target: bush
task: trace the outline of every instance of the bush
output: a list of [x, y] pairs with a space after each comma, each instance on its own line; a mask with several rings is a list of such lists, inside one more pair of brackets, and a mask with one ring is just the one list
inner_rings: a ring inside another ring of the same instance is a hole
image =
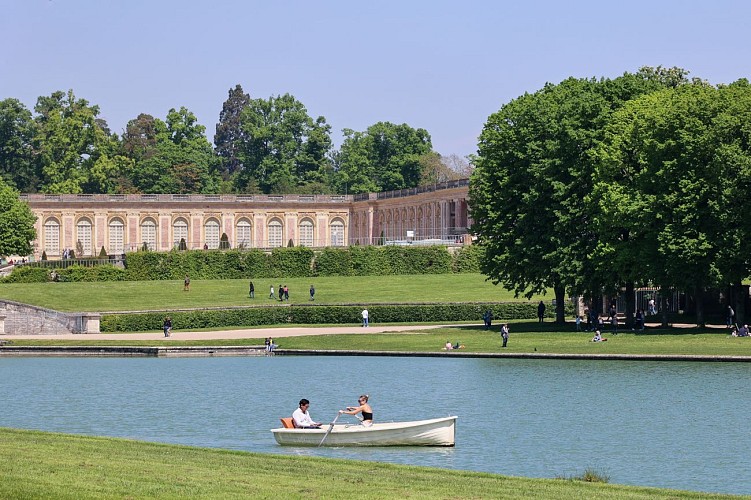
[[80, 282], [115, 281], [125, 281], [127, 273], [124, 269], [109, 264], [90, 267], [85, 267], [77, 264], [58, 271], [61, 281]]
[[[363, 305], [320, 305], [303, 304], [299, 305], [254, 307], [217, 310], [176, 311], [152, 313], [126, 313], [101, 315], [101, 332], [157, 330], [161, 328], [164, 317], [169, 313], [176, 328], [186, 329], [236, 327], [289, 324], [356, 324], [360, 322]], [[398, 304], [387, 304], [367, 305], [372, 322], [383, 323], [479, 321], [484, 311], [490, 309], [497, 320], [530, 319], [536, 318], [536, 304], [524, 303]]]
[[453, 264], [452, 268], [454, 273], [477, 273], [481, 272], [480, 264], [485, 254], [485, 250], [483, 246], [476, 244], [462, 247], [453, 254]]
[[[445, 246], [356, 246], [343, 248], [326, 248], [316, 251], [306, 247], [286, 247], [274, 248], [270, 254], [259, 249], [212, 250], [208, 251], [200, 250], [160, 252], [143, 251], [128, 253], [126, 259], [126, 272], [99, 273], [100, 279], [127, 280], [180, 280], [187, 274], [196, 279], [290, 278], [297, 277], [330, 276], [402, 275], [407, 274], [441, 274], [455, 272], [479, 272], [479, 263], [484, 251], [478, 246], [464, 247], [453, 256]], [[97, 273], [86, 273], [85, 282]], [[73, 281], [78, 281], [72, 277], [81, 271], [70, 272]], [[103, 246], [100, 255], [107, 256]]]
[[4, 277], [1, 281], [4, 283], [38, 283], [50, 281], [50, 273], [46, 268], [26, 266], [22, 266], [20, 267], [16, 267], [9, 276]]
[[315, 257], [315, 272], [316, 276], [349, 276], [353, 274], [352, 263], [352, 252], [346, 249], [336, 248], [326, 248], [318, 253]]

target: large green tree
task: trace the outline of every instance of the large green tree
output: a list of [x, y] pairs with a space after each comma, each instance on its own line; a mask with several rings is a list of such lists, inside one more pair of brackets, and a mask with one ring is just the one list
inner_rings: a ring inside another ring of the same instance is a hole
[[325, 176], [328, 164], [327, 155], [331, 148], [330, 127], [322, 116], [313, 121], [302, 103], [289, 94], [265, 99], [252, 99], [243, 112], [241, 118], [243, 141], [238, 156], [244, 166], [235, 178], [236, 189], [242, 192], [261, 191], [265, 193], [278, 193], [306, 191], [311, 189], [310, 184], [319, 183]]
[[31, 242], [37, 237], [34, 227], [36, 219], [28, 204], [20, 200], [18, 192], [0, 179], [0, 256], [6, 257], [12, 255], [26, 256], [32, 252]]
[[250, 103], [250, 96], [243, 91], [242, 87], [238, 84], [234, 89], [230, 89], [228, 98], [224, 103], [219, 116], [219, 121], [216, 126], [216, 132], [214, 136], [214, 142], [215, 150], [221, 161], [219, 170], [223, 179], [227, 180], [236, 172], [242, 168], [242, 163], [239, 157], [239, 150], [245, 141], [245, 137], [241, 124], [241, 114]]
[[345, 137], [337, 157], [337, 173], [336, 177], [337, 189], [341, 192], [357, 193], [390, 190], [416, 187], [420, 182], [425, 164], [431, 160], [424, 157], [432, 152], [432, 145], [430, 135], [425, 129], [412, 127], [406, 124], [397, 125], [389, 122], [378, 122], [363, 132], [347, 129], [343, 131]]
[[196, 116], [185, 107], [178, 109], [170, 109], [164, 122], [144, 113], [129, 122], [123, 137], [122, 150], [134, 163], [130, 181], [135, 191], [145, 193], [218, 193], [218, 176], [216, 170], [216, 157], [210, 144], [205, 135], [205, 127], [198, 124]]
[[596, 192], [600, 200], [602, 227], [619, 227], [627, 237], [601, 239], [597, 251], [601, 256], [611, 255], [629, 265], [648, 279], [666, 289], [678, 289], [688, 291], [695, 300], [698, 324], [704, 324], [703, 297], [706, 290], [725, 283], [738, 282], [749, 273], [749, 224], [743, 215], [750, 207], [743, 193], [751, 184], [751, 157], [749, 153], [749, 128], [744, 121], [751, 115], [751, 95], [746, 81], [719, 90], [696, 80], [693, 85], [683, 85], [644, 96], [629, 103], [614, 115], [599, 153], [601, 160]]
[[[116, 139], [112, 137], [104, 121], [98, 118], [99, 108], [85, 100], [76, 98], [72, 90], [66, 92], [58, 91], [49, 96], [43, 96], [38, 99], [35, 109], [37, 113], [34, 146], [41, 173], [42, 191], [52, 193], [68, 193], [99, 192], [106, 188], [96, 178], [91, 176], [91, 172], [102, 156], [113, 155], [117, 148]], [[106, 170], [105, 166], [100, 162], [99, 171]], [[107, 177], [115, 172], [111, 170], [103, 175]]]
[[626, 74], [614, 80], [577, 79], [571, 78], [556, 85], [549, 84], [535, 94], [525, 94], [505, 105], [488, 119], [481, 136], [470, 191], [473, 228], [487, 248], [482, 268], [491, 279], [527, 296], [553, 288], [556, 299], [556, 321], [563, 322], [565, 292], [595, 296], [618, 287], [621, 279], [615, 267], [592, 258], [598, 236], [593, 223], [599, 205], [589, 196], [594, 187], [596, 159], [592, 153], [612, 112], [634, 97], [655, 90], [662, 85], [656, 71], [646, 68], [636, 74]]
[[0, 178], [10, 185], [24, 192], [36, 192], [39, 188], [39, 179], [38, 164], [34, 161], [32, 140], [34, 136], [34, 124], [31, 112], [17, 99], [5, 99], [0, 102]]

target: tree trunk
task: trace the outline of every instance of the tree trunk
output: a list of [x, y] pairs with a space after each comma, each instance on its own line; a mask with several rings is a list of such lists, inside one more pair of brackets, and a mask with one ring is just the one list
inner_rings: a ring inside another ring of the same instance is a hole
[[697, 326], [702, 327], [706, 326], [704, 315], [704, 290], [700, 287], [696, 286], [694, 295], [696, 312], [696, 322]]
[[565, 288], [561, 285], [554, 285], [554, 291], [556, 299], [556, 324], [565, 324]]
[[625, 322], [626, 328], [634, 328], [635, 297], [634, 288], [634, 281], [627, 281], [625, 285], [625, 295], [624, 299], [625, 305]]

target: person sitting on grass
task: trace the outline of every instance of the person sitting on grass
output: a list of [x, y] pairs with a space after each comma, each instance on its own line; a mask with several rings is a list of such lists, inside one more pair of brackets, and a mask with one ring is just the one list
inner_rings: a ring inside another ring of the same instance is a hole
[[466, 347], [458, 341], [457, 343], [453, 345], [452, 349], [456, 350], [457, 349], [462, 349]]
[[453, 344], [448, 340], [447, 340], [443, 349], [444, 350], [453, 350]]
[[607, 341], [607, 339], [602, 337], [601, 333], [598, 329], [597, 331], [596, 329], [594, 337], [592, 338], [592, 342], [598, 342]]

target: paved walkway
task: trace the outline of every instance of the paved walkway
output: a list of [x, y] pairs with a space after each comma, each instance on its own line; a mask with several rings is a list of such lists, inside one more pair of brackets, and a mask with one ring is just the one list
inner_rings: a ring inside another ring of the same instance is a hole
[[139, 333], [115, 333], [81, 334], [37, 335], [0, 335], [0, 339], [13, 340], [31, 339], [37, 340], [163, 340], [167, 343], [171, 340], [207, 340], [255, 338], [263, 339], [267, 337], [278, 338], [297, 336], [311, 335], [377, 333], [413, 331], [448, 327], [460, 325], [427, 325], [381, 326], [372, 325], [366, 328], [359, 326], [329, 327], [291, 327], [246, 329], [211, 331], [189, 331], [173, 330], [171, 337], [165, 338], [163, 332]]

